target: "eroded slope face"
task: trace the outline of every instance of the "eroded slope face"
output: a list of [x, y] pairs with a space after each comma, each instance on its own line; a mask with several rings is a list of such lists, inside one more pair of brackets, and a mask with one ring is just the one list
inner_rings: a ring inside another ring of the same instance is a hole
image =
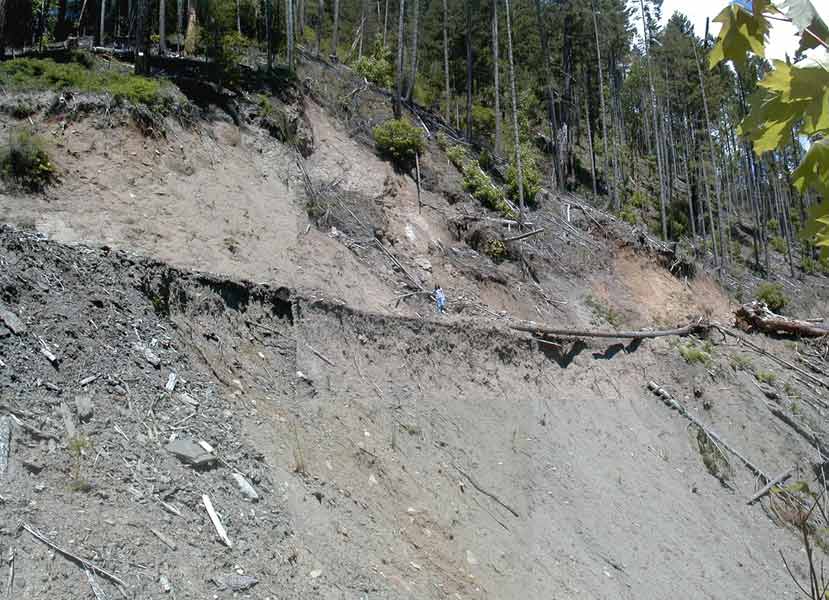
[[[138, 598], [160, 596], [167, 580], [178, 598], [233, 597], [212, 579], [240, 572], [258, 579], [247, 597], [330, 598], [562, 597], [567, 598], [735, 597], [746, 594], [784, 594], [791, 588], [781, 575], [777, 547], [794, 556], [797, 540], [777, 529], [759, 508], [744, 506], [755, 485], [752, 477], [737, 467], [727, 490], [705, 470], [688, 423], [652, 397], [643, 387], [647, 378], [665, 382], [678, 394], [691, 388], [691, 376], [666, 341], [627, 347], [574, 345], [548, 352], [510, 334], [465, 322], [450, 324], [374, 315], [278, 289], [188, 273], [121, 254], [60, 246], [7, 230], [2, 235], [2, 303], [21, 318], [25, 330], [0, 332], [0, 383], [4, 409], [15, 414], [9, 468], [2, 481], [2, 546], [16, 548], [15, 598], [81, 597], [90, 589], [82, 571], [15, 526], [22, 519], [64, 547], [116, 574]], [[727, 382], [728, 391], [707, 388], [714, 407], [705, 415], [725, 438], [774, 472], [803, 458], [807, 448], [758, 412], [759, 398]], [[171, 439], [207, 440], [221, 460], [201, 470], [185, 465], [166, 448]], [[219, 514], [234, 547], [222, 545], [204, 507], [206, 493]], [[232, 475], [243, 474], [259, 492], [259, 502], [246, 501]], [[59, 361], [53, 365], [41, 350], [43, 344]], [[175, 371], [174, 392], [165, 390]]]
[[[389, 300], [379, 287], [370, 285], [376, 277], [343, 246], [313, 229], [306, 232], [305, 195], [296, 165], [298, 154], [257, 128], [239, 128], [224, 122], [203, 122], [193, 129], [183, 129], [170, 121], [166, 139], [149, 139], [129, 127], [99, 128], [91, 117], [65, 126], [44, 122], [39, 125], [61, 174], [60, 183], [42, 196], [16, 193], [0, 194], [0, 221], [32, 227], [56, 241], [89, 243], [133, 251], [183, 267], [257, 281], [278, 281], [308, 290], [322, 289], [349, 302], [365, 305]], [[14, 123], [0, 123], [0, 135], [5, 135]]]

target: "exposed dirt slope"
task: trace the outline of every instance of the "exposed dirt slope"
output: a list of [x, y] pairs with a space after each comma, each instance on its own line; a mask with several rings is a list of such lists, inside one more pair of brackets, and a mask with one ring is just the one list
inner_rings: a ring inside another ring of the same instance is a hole
[[[3, 401], [29, 429], [14, 426], [11, 466], [2, 486], [2, 546], [16, 548], [15, 598], [83, 597], [89, 588], [83, 572], [16, 527], [23, 519], [63, 547], [117, 574], [137, 598], [158, 597], [165, 576], [179, 598], [228, 597], [210, 578], [238, 571], [258, 578], [259, 584], [241, 596], [260, 598], [410, 598], [483, 597], [640, 598], [651, 597], [716, 598], [768, 594], [782, 596], [791, 588], [781, 574], [777, 548], [795, 556], [796, 538], [782, 533], [758, 507], [744, 506], [755, 481], [738, 467], [728, 490], [706, 472], [686, 423], [643, 389], [646, 378], [667, 381], [678, 396], [690, 391], [695, 377], [666, 342], [645, 343], [637, 349], [574, 346], [566, 356], [548, 354], [510, 333], [465, 322], [447, 324], [371, 314], [277, 289], [187, 273], [122, 254], [41, 242], [24, 233], [2, 232], [3, 304], [21, 317], [28, 331], [5, 335], [0, 350]], [[808, 448], [764, 414], [758, 395], [708, 385], [706, 389], [718, 432], [773, 472], [805, 456]], [[202, 472], [183, 465], [164, 449], [173, 436], [207, 440], [223, 461]], [[208, 493], [235, 545], [228, 550], [217, 538], [201, 501]], [[262, 498], [256, 505], [244, 500], [230, 476], [234, 470], [248, 475]], [[95, 407], [91, 417], [80, 422], [75, 402], [87, 394]], [[78, 458], [67, 426], [91, 442]], [[40, 353], [41, 339], [60, 360], [55, 367]], [[172, 371], [179, 377], [172, 395], [163, 389]], [[161, 359], [154, 369], [140, 343]], [[175, 542], [175, 551], [152, 533], [152, 528]], [[179, 399], [182, 391], [200, 403], [196, 408]]]
[[[567, 328], [675, 326], [701, 314], [726, 323], [734, 304], [707, 272], [690, 279], [673, 276], [627, 238], [617, 236], [621, 224], [588, 211], [568, 195], [545, 197], [532, 217], [546, 232], [520, 245], [523, 260], [494, 261], [476, 249], [464, 219], [492, 216], [460, 190], [457, 174], [433, 141], [423, 159], [424, 186], [419, 207], [415, 181], [376, 157], [365, 132], [389, 112], [384, 97], [366, 88], [341, 113], [331, 107], [354, 88], [346, 68], [312, 72], [305, 108], [318, 148], [299, 166], [297, 153], [251, 122], [239, 128], [214, 118], [187, 130], [171, 123], [166, 140], [148, 140], [126, 127], [104, 127], [94, 117], [67, 124], [36, 114], [33, 126], [49, 139], [63, 179], [44, 196], [0, 191], [0, 219], [26, 228], [0, 230], [0, 308], [20, 317], [0, 326], [0, 417], [13, 426], [9, 469], [0, 479], [0, 557], [15, 549], [15, 598], [69, 598], [91, 596], [84, 572], [17, 527], [24, 520], [56, 543], [123, 578], [130, 598], [160, 598], [168, 582], [177, 598], [235, 597], [224, 575], [251, 575], [259, 582], [235, 598], [723, 598], [792, 595], [777, 552], [782, 549], [800, 571], [797, 539], [765, 505], [745, 506], [757, 486], [754, 477], [735, 461], [711, 475], [694, 430], [645, 388], [654, 379], [770, 475], [796, 463], [806, 479], [817, 452], [768, 410], [779, 406], [824, 438], [823, 392], [772, 362], [716, 338], [715, 345], [667, 339], [630, 344], [559, 340], [559, 345], [542, 345], [507, 329], [510, 318], [533, 319]], [[206, 440], [220, 459], [202, 470], [185, 465], [166, 448], [171, 440]], [[437, 320], [427, 294], [413, 295], [414, 281], [427, 289], [439, 281], [448, 292], [450, 314]], [[201, 495], [209, 495], [234, 545], [219, 542]], [[799, 349], [784, 340], [754, 339], [771, 353], [796, 360]], [[245, 475], [261, 496], [255, 504], [243, 498], [232, 473]], [[827, 298], [817, 293], [808, 306], [826, 307]], [[3, 121], [0, 136], [22, 123]], [[164, 389], [174, 371], [175, 390]]]

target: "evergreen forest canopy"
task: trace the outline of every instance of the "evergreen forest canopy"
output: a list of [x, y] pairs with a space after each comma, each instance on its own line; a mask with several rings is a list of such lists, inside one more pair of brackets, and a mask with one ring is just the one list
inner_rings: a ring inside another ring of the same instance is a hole
[[[718, 39], [697, 37], [689, 20], [677, 12], [664, 21], [660, 0], [55, 0], [0, 0], [0, 48], [41, 49], [75, 36], [94, 36], [96, 45], [132, 48], [136, 55], [136, 72], [149, 74], [149, 64], [142, 59], [154, 54], [177, 54], [228, 65], [270, 66], [275, 60], [293, 69], [300, 51], [348, 64], [373, 83], [395, 91], [395, 112], [399, 117], [402, 103], [414, 101], [442, 115], [490, 159], [504, 158], [520, 182], [517, 187], [522, 217], [525, 200], [531, 207], [540, 188], [583, 192], [608, 205], [620, 218], [648, 229], [665, 240], [692, 240], [719, 266], [743, 262], [768, 274], [771, 250], [783, 255], [792, 271], [829, 270], [829, 257], [819, 249], [829, 247], [829, 61], [826, 57], [829, 29], [809, 0], [743, 0], [727, 5], [716, 19], [722, 26]], [[799, 50], [789, 61], [766, 61], [764, 48], [772, 20], [790, 20], [802, 36]], [[737, 240], [748, 240], [751, 250], [745, 257]]]

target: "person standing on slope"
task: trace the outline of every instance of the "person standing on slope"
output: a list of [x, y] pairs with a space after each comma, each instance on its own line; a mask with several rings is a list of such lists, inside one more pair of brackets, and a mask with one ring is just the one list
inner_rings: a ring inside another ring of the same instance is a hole
[[436, 284], [434, 290], [433, 295], [435, 299], [437, 312], [441, 314], [445, 313], [445, 306], [446, 300], [444, 292], [439, 284]]

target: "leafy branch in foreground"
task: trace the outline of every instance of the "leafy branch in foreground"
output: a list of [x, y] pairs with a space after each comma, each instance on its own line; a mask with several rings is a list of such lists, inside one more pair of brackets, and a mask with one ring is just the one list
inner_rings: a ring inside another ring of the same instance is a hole
[[[775, 60], [771, 69], [759, 83], [759, 87], [749, 99], [750, 111], [739, 127], [739, 133], [753, 142], [754, 151], [758, 155], [782, 149], [791, 139], [792, 133], [809, 141], [808, 150], [793, 175], [792, 184], [803, 194], [811, 188], [823, 197], [823, 202], [811, 209], [811, 221], [805, 231], [825, 253], [829, 253], [829, 67], [818, 63], [796, 65]], [[734, 3], [725, 8], [715, 20], [723, 25], [718, 38], [709, 56], [711, 69], [727, 59], [744, 66], [750, 53], [764, 58], [771, 19], [792, 22], [801, 37], [798, 53], [817, 48], [829, 49], [829, 28], [809, 0], [783, 0], [778, 6], [767, 0], [754, 0], [750, 11]]]

